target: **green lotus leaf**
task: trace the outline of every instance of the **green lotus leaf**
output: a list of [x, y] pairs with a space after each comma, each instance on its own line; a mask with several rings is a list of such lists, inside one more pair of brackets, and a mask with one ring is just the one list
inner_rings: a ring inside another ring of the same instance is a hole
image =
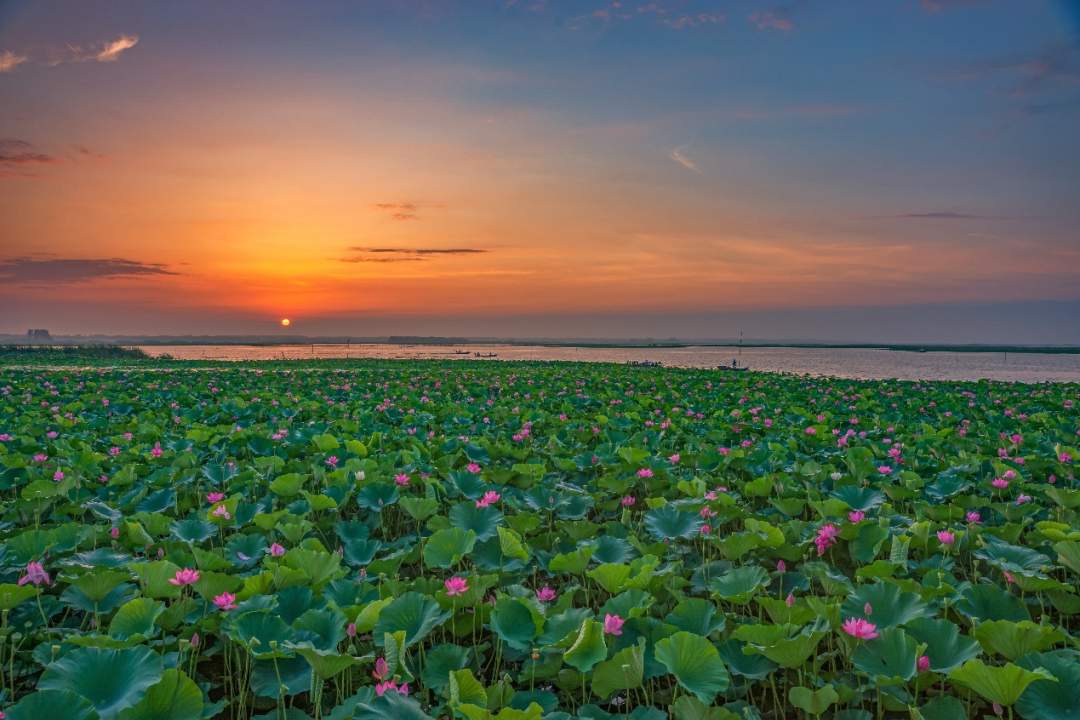
[[157, 619], [165, 610], [164, 604], [148, 598], [136, 598], [122, 605], [115, 614], [109, 626], [109, 635], [121, 640], [126, 639], [134, 635], [149, 636], [154, 632], [154, 626]]
[[610, 594], [616, 594], [622, 590], [632, 571], [629, 565], [617, 563], [604, 563], [590, 570], [586, 574]]
[[357, 503], [360, 507], [379, 512], [388, 507], [397, 503], [400, 496], [397, 488], [394, 484], [386, 483], [372, 483], [362, 488], [357, 494]]
[[645, 514], [645, 526], [654, 537], [659, 540], [670, 540], [678, 538], [688, 539], [697, 536], [703, 522], [696, 514], [680, 511], [675, 507], [668, 505]]
[[1008, 660], [1015, 661], [1029, 653], [1045, 650], [1056, 644], [1065, 640], [1067, 636], [1061, 629], [1038, 624], [1027, 620], [1016, 622], [1005, 620], [979, 622], [974, 628], [972, 634], [987, 652], [999, 654]]
[[465, 530], [455, 527], [437, 531], [425, 541], [423, 550], [424, 562], [429, 566], [444, 569], [448, 569], [454, 566], [474, 549], [477, 538], [476, 533], [471, 530]]
[[448, 516], [452, 527], [473, 532], [478, 541], [484, 541], [496, 537], [498, 527], [502, 520], [502, 513], [492, 506], [484, 507], [476, 507], [475, 503], [469, 502], [455, 504], [450, 510]]
[[816, 690], [800, 686], [790, 688], [788, 694], [789, 701], [796, 707], [816, 717], [821, 715], [840, 699], [832, 684], [828, 684]]
[[989, 666], [977, 659], [967, 661], [963, 666], [950, 672], [949, 679], [970, 689], [991, 703], [997, 703], [1003, 706], [1013, 706], [1031, 683], [1039, 680], [1058, 681], [1051, 673], [1041, 667], [1030, 671], [1012, 663], [1001, 666]]
[[440, 644], [426, 651], [424, 658], [424, 665], [420, 675], [424, 686], [440, 693], [448, 686], [449, 672], [465, 667], [468, 663], [470, 650], [462, 646], [449, 644]]
[[916, 662], [919, 656], [919, 643], [902, 629], [895, 627], [882, 629], [878, 637], [859, 644], [852, 656], [852, 664], [859, 670], [874, 678], [890, 681], [907, 681], [914, 677], [916, 670]]
[[926, 646], [923, 652], [929, 659], [930, 669], [935, 672], [946, 673], [980, 654], [980, 645], [975, 640], [960, 633], [960, 628], [949, 620], [934, 618], [916, 618], [906, 624], [905, 629], [916, 641]]
[[717, 613], [717, 609], [714, 603], [706, 599], [700, 598], [688, 598], [683, 600], [665, 617], [665, 621], [678, 629], [706, 637], [723, 629], [725, 625], [725, 616]]
[[193, 680], [180, 670], [170, 669], [164, 671], [160, 681], [151, 687], [136, 705], [120, 713], [119, 720], [199, 720], [203, 717], [204, 702], [202, 692]]
[[514, 598], [503, 597], [498, 599], [491, 615], [491, 626], [496, 635], [510, 646], [520, 650], [526, 650], [530, 648], [534, 639], [539, 632], [531, 609], [522, 601]]
[[1053, 675], [1056, 682], [1043, 679], [1034, 681], [1024, 692], [1016, 704], [1016, 710], [1024, 720], [1068, 720], [1080, 717], [1080, 654], [1073, 650], [1060, 650], [1047, 653], [1033, 653], [1019, 660], [1017, 664], [1024, 669], [1035, 671], [1041, 668]]
[[1062, 541], [1054, 544], [1054, 549], [1057, 553], [1058, 561], [1074, 573], [1080, 576], [1080, 542], [1076, 541]]
[[1043, 573], [1052, 565], [1048, 557], [1032, 549], [1010, 544], [992, 536], [985, 536], [985, 546], [973, 552], [975, 557], [982, 559], [1000, 570], [1016, 574], [1042, 578], [1047, 576]]
[[10, 611], [26, 600], [33, 597], [37, 594], [37, 590], [35, 586], [31, 585], [24, 585], [20, 586], [13, 583], [0, 584], [0, 611]]
[[381, 637], [385, 634], [404, 630], [406, 639], [406, 647], [417, 644], [429, 635], [433, 629], [443, 624], [450, 616], [450, 612], [443, 612], [436, 601], [425, 595], [415, 592], [406, 592], [381, 610], [374, 631], [375, 637]]
[[564, 661], [582, 673], [587, 673], [598, 663], [606, 657], [607, 649], [602, 626], [599, 622], [587, 618], [583, 623], [573, 643], [565, 653], [563, 657]]
[[769, 577], [767, 572], [762, 567], [750, 565], [738, 567], [714, 579], [710, 584], [710, 589], [720, 597], [737, 604], [746, 604], [758, 590], [767, 584]]
[[452, 708], [467, 703], [482, 706], [488, 705], [488, 695], [483, 685], [476, 679], [471, 670], [467, 669], [452, 670], [448, 675], [449, 703]]
[[717, 694], [725, 691], [730, 683], [730, 676], [715, 646], [704, 637], [680, 630], [673, 635], [656, 643], [655, 652], [656, 660], [665, 666], [682, 687], [696, 695], [702, 702], [711, 703]]
[[513, 530], [499, 526], [497, 529], [501, 551], [504, 557], [515, 558], [528, 563], [529, 553], [520, 535]]
[[1028, 611], [1017, 597], [994, 585], [983, 584], [970, 587], [962, 591], [960, 600], [956, 603], [956, 608], [959, 613], [973, 621], [1007, 620], [1014, 621], [1030, 620], [1030, 615]]
[[945, 695], [934, 698], [917, 709], [923, 720], [967, 720], [968, 716], [963, 702], [957, 697], [950, 695]]
[[607, 699], [613, 692], [640, 687], [643, 681], [644, 667], [645, 639], [641, 638], [635, 645], [623, 649], [617, 652], [609, 659], [596, 665], [592, 672], [592, 692], [602, 699]]
[[57, 690], [43, 689], [25, 696], [17, 703], [5, 709], [7, 720], [41, 720], [55, 718], [63, 718], [63, 720], [98, 720], [99, 716], [93, 705], [84, 697], [71, 690]]
[[145, 646], [123, 649], [82, 648], [74, 650], [47, 666], [38, 683], [38, 690], [70, 691], [83, 697], [93, 705], [101, 720], [110, 720], [119, 716], [120, 712], [136, 705], [141, 699], [146, 690], [161, 680], [163, 671], [161, 657]]
[[[928, 616], [931, 612], [929, 608], [917, 594], [903, 591], [896, 585], [883, 581], [858, 587], [842, 605], [841, 613], [844, 618], [866, 618], [880, 629], [904, 624], [916, 618]], [[865, 613], [867, 603], [871, 608], [871, 613], [868, 617]]]

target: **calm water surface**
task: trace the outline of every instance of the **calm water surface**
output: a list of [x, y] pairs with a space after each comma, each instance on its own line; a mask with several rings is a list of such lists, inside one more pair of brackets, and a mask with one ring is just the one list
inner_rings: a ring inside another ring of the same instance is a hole
[[[1080, 382], [1080, 355], [1001, 353], [902, 352], [872, 349], [744, 348], [741, 352], [735, 347], [617, 348], [552, 347], [513, 345], [487, 345], [449, 346], [367, 344], [363, 345], [291, 345], [271, 346], [215, 345], [141, 346], [151, 357], [166, 354], [176, 358], [231, 361], [330, 358], [475, 359], [475, 354], [495, 354], [499, 360], [545, 360], [623, 362], [648, 360], [678, 367], [714, 367], [720, 364], [729, 365], [733, 358], [755, 370], [859, 378], [881, 378], [963, 380], [988, 379], [1025, 382], [1065, 381]], [[456, 349], [468, 354], [455, 354]]]

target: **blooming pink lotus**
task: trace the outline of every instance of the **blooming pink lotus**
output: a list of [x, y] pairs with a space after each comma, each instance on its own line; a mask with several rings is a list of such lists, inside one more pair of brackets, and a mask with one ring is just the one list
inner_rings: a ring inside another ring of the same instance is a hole
[[163, 452], [159, 442], [156, 442], [150, 452], [151, 456], [157, 458], [162, 456]]
[[620, 502], [622, 506], [626, 508], [632, 507], [636, 502], [636, 497], [628, 495], [623, 497]]
[[649, 468], [641, 468], [636, 473], [637, 477], [645, 479], [650, 478], [654, 476], [654, 472]]
[[938, 539], [943, 545], [950, 546], [954, 543], [956, 538], [953, 532], [947, 530], [937, 531], [936, 535]]
[[672, 464], [678, 464], [681, 459], [680, 453], [676, 453], [669, 456], [668, 459]]
[[991, 484], [994, 488], [999, 489], [1005, 489], [1009, 487], [1009, 481], [1001, 477], [997, 477], [992, 480]]
[[817, 548], [818, 556], [822, 556], [829, 547], [836, 543], [836, 539], [840, 531], [835, 525], [828, 523], [820, 528], [814, 541]]
[[487, 491], [475, 504], [477, 508], [485, 508], [499, 501], [501, 496], [498, 492], [492, 491]]
[[882, 465], [877, 468], [878, 472], [883, 475], [887, 475], [893, 473], [893, 468], [886, 465]]
[[605, 634], [609, 634], [615, 636], [621, 636], [623, 627], [625, 620], [618, 615], [612, 614], [605, 614], [603, 629]]
[[858, 639], [867, 640], [873, 639], [878, 637], [877, 626], [862, 618], [851, 618], [843, 622], [842, 627], [843, 631], [849, 635]]
[[227, 520], [231, 519], [231, 515], [227, 507], [223, 504], [216, 506], [211, 512], [212, 516], [223, 520]]
[[394, 479], [395, 483], [399, 486], [405, 486], [409, 485], [410, 481], [408, 474], [404, 473], [400, 473], [395, 475]]
[[223, 592], [213, 598], [213, 602], [218, 609], [222, 611], [228, 611], [236, 608], [236, 595], [228, 592]]
[[399, 686], [394, 680], [389, 680], [384, 682], [380, 683], [375, 686], [375, 691], [377, 696], [381, 697], [387, 692], [393, 691], [405, 696], [408, 696], [410, 691], [408, 683], [404, 683]]
[[981, 522], [981, 518], [980, 514], [976, 511], [968, 511], [965, 517], [967, 522], [975, 524]]
[[451, 577], [444, 581], [444, 585], [447, 595], [451, 597], [462, 595], [469, 590], [466, 578], [460, 577]]
[[339, 460], [336, 455], [331, 455], [324, 461], [327, 466], [331, 468], [336, 468], [338, 464]]
[[175, 573], [174, 577], [168, 580], [169, 583], [175, 586], [181, 587], [193, 584], [201, 578], [198, 570], [187, 568], [183, 568]]
[[206, 497], [208, 503], [212, 505], [216, 504], [220, 502], [225, 499], [225, 494], [221, 492], [209, 492]]
[[267, 551], [272, 557], [279, 557], [284, 555], [286, 551], [284, 547], [278, 543], [274, 542], [276, 543], [271, 544]]
[[481, 466], [475, 462], [471, 462], [466, 466], [467, 472], [474, 474], [480, 474], [482, 470]]
[[26, 574], [18, 579], [17, 584], [20, 586], [30, 583], [36, 586], [51, 584], [51, 578], [44, 568], [41, 562], [28, 562], [26, 568]]
[[536, 593], [537, 599], [541, 602], [545, 603], [554, 601], [557, 596], [557, 592], [549, 586], [544, 585]]
[[865, 513], [862, 511], [857, 510], [848, 512], [848, 518], [851, 523], [858, 523], [862, 521], [865, 517]]

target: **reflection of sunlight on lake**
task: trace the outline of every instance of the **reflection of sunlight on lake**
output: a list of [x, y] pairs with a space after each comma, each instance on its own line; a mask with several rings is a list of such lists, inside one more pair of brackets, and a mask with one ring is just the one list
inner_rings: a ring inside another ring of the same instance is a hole
[[519, 345], [463, 345], [459, 346], [359, 344], [355, 345], [290, 345], [268, 346], [236, 345], [161, 345], [141, 346], [151, 356], [167, 354], [180, 359], [253, 360], [332, 358], [449, 359], [473, 359], [476, 352], [484, 356], [494, 352], [502, 360], [550, 360], [623, 362], [644, 360], [659, 361], [668, 366], [699, 367], [730, 365], [733, 359], [754, 370], [817, 374], [858, 378], [940, 379], [950, 380], [987, 379], [1030, 382], [1049, 381], [1080, 381], [1080, 355], [1071, 354], [1002, 353], [906, 352], [871, 349], [797, 348], [743, 348], [741, 354], [737, 347], [625, 348], [550, 347]]

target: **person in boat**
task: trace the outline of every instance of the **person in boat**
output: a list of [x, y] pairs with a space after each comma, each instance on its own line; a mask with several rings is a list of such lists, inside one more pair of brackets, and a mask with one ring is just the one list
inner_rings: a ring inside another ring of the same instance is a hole
[[738, 368], [737, 367], [737, 359], [735, 358], [733, 358], [731, 366], [734, 369]]

